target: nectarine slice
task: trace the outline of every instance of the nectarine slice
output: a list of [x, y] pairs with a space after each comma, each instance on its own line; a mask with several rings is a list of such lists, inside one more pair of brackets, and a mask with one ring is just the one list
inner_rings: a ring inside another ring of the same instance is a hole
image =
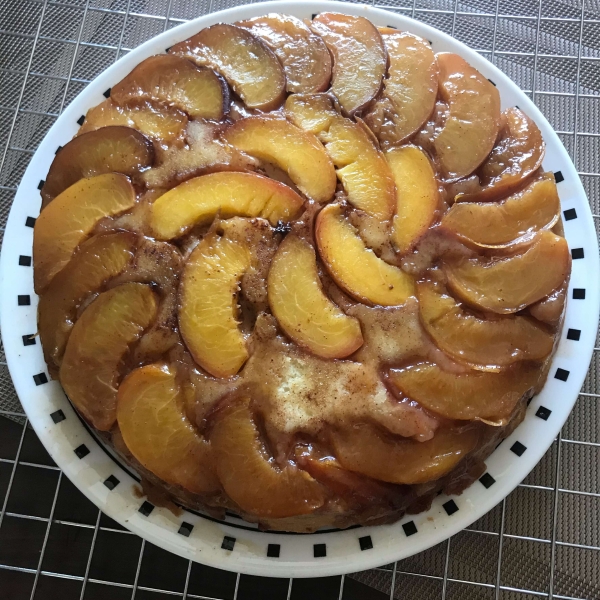
[[508, 418], [519, 400], [537, 384], [540, 374], [539, 369], [528, 366], [520, 366], [507, 369], [499, 373], [474, 371], [458, 374], [445, 371], [435, 364], [426, 362], [399, 369], [392, 369], [389, 373], [389, 381], [404, 395], [429, 410], [450, 419], [469, 420], [479, 419], [486, 420], [499, 420]]
[[128, 353], [131, 345], [139, 339], [143, 332], [154, 321], [158, 304], [157, 297], [149, 285], [134, 283], [125, 283], [101, 294], [86, 308], [75, 324], [68, 341], [60, 370], [60, 381], [67, 395], [82, 415], [98, 430], [109, 431], [116, 420], [117, 390], [119, 375], [119, 366]]
[[129, 231], [95, 237], [84, 243], [63, 270], [56, 275], [40, 298], [38, 309], [38, 328], [46, 361], [51, 369], [60, 365], [65, 346], [76, 318], [77, 309], [87, 297], [96, 292], [111, 278], [121, 273], [133, 258], [137, 236]]
[[390, 61], [387, 78], [383, 80], [384, 88], [381, 96], [365, 116], [365, 121], [377, 137], [383, 146], [395, 145], [403, 142], [419, 130], [433, 112], [438, 90], [438, 69], [436, 59], [429, 43], [425, 40], [407, 32], [388, 30], [382, 35]]
[[398, 268], [387, 263], [375, 255], [373, 251], [367, 248], [355, 229], [345, 217], [342, 208], [339, 204], [330, 204], [323, 208], [317, 217], [315, 234], [320, 256], [331, 275], [339, 286], [356, 299], [367, 304], [387, 306], [402, 305], [410, 296], [414, 295], [414, 285], [412, 277]]
[[322, 203], [329, 201], [334, 195], [337, 181], [333, 164], [320, 142], [313, 134], [306, 132], [284, 119], [261, 116], [257, 116], [239, 120], [224, 132], [224, 137], [227, 142], [247, 154], [272, 163], [287, 173], [291, 180], [303, 193], [317, 202]]
[[484, 319], [468, 312], [442, 289], [438, 289], [433, 282], [425, 281], [417, 284], [417, 292], [419, 303], [421, 321], [425, 329], [439, 348], [457, 361], [469, 364], [480, 370], [497, 370], [522, 360], [541, 360], [551, 353], [553, 345], [553, 336], [527, 316], [509, 316], [493, 319]]
[[324, 294], [317, 270], [315, 253], [310, 244], [293, 234], [289, 234], [280, 245], [273, 259], [268, 277], [268, 296], [271, 309], [285, 333], [299, 345], [324, 358], [342, 358], [351, 354], [362, 345], [363, 340], [358, 319], [348, 316]]
[[250, 410], [248, 400], [243, 399], [226, 408], [218, 417], [209, 435], [219, 479], [226, 493], [244, 510], [259, 517], [280, 518], [311, 513], [322, 505], [325, 499], [324, 488], [307, 473], [290, 464], [280, 469], [276, 467], [266, 452]]
[[479, 436], [477, 428], [473, 426], [453, 429], [445, 428], [437, 430], [432, 439], [422, 442], [393, 436], [366, 423], [359, 423], [342, 430], [336, 430], [331, 436], [335, 456], [344, 468], [381, 481], [398, 484], [419, 484], [438, 479], [450, 471], [476, 446]]
[[183, 183], [161, 196], [153, 203], [150, 218], [151, 227], [158, 239], [167, 240], [181, 236], [188, 232], [193, 226], [209, 222], [219, 213], [221, 218], [236, 216], [265, 218], [274, 226], [280, 221], [289, 221], [299, 214], [303, 206], [304, 200], [289, 187], [279, 182], [254, 173], [226, 172], [218, 172], [194, 178]]
[[35, 224], [33, 248], [34, 270], [34, 285], [37, 294], [45, 289], [55, 275], [68, 263], [77, 247], [91, 232], [98, 221], [105, 217], [115, 215], [133, 207], [135, 203], [135, 192], [128, 178], [120, 174], [104, 174], [77, 182], [62, 193], [42, 211]]
[[433, 168], [427, 155], [418, 147], [410, 145], [391, 149], [384, 154], [395, 180], [397, 202], [395, 215], [393, 221], [392, 239], [397, 249], [402, 253], [410, 251], [418, 240], [433, 222], [438, 207], [439, 199], [438, 183]]
[[568, 245], [565, 239], [549, 231], [542, 231], [537, 233], [531, 247], [521, 254], [501, 259], [468, 259], [455, 263], [446, 263], [445, 270], [450, 288], [464, 301], [481, 309], [501, 314], [514, 313], [543, 298], [562, 285], [569, 274], [571, 261]]
[[206, 68], [199, 68], [188, 60], [179, 56], [167, 54], [152, 56], [144, 60], [116, 85], [111, 88], [111, 100], [120, 105], [127, 105], [133, 102], [151, 101], [178, 109], [187, 113], [190, 117], [214, 120], [221, 120], [228, 111], [229, 105], [229, 92], [226, 82], [211, 70]]
[[331, 90], [338, 99], [344, 112], [351, 116], [365, 108], [379, 92], [387, 66], [387, 53], [381, 35], [375, 26], [367, 18], [328, 12], [317, 15], [312, 22], [312, 29], [321, 36], [333, 56], [334, 62]]
[[470, 174], [484, 161], [492, 149], [497, 138], [500, 122], [500, 97], [496, 87], [461, 57], [451, 53], [438, 53], [437, 60], [440, 72], [439, 77], [439, 90], [441, 98], [448, 104], [449, 113], [439, 133], [435, 138], [434, 145], [444, 175], [447, 180], [455, 180]]
[[69, 187], [81, 179], [107, 173], [122, 173], [129, 176], [135, 176], [142, 170], [152, 165], [154, 160], [154, 151], [152, 143], [138, 131], [129, 127], [117, 126], [110, 126], [86, 133], [74, 138], [58, 151], [51, 165], [41, 192], [43, 208], [52, 200]]
[[127, 448], [144, 467], [168, 483], [180, 486], [193, 493], [202, 494], [213, 492], [219, 489], [208, 442], [201, 436], [186, 416], [182, 389], [176, 378], [176, 374], [173, 368], [165, 365], [153, 364], [132, 371], [121, 383], [117, 396], [117, 422]]
[[332, 63], [331, 56], [322, 38], [311, 31], [302, 20], [290, 15], [284, 15], [275, 12], [236, 23], [264, 41], [278, 57], [285, 71], [287, 83], [286, 88], [289, 93], [308, 93], [324, 91], [329, 85], [331, 77]]
[[169, 53], [187, 57], [198, 65], [212, 67], [225, 78], [248, 107], [267, 111], [278, 107], [284, 99], [286, 82], [284, 70], [275, 55], [264, 42], [245, 29], [233, 25], [220, 23], [204, 29], [190, 38], [171, 47]]
[[441, 223], [443, 228], [454, 233], [463, 240], [484, 247], [503, 247], [535, 231], [552, 228], [559, 218], [560, 210], [560, 201], [552, 173], [546, 173], [542, 178], [534, 180], [525, 188], [501, 202], [456, 202], [443, 217]]

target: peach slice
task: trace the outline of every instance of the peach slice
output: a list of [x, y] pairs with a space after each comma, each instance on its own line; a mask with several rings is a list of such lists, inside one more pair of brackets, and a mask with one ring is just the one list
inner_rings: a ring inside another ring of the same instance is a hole
[[498, 134], [500, 122], [500, 97], [496, 87], [461, 57], [451, 53], [441, 53], [436, 55], [440, 72], [439, 85], [440, 96], [448, 105], [449, 113], [439, 133], [434, 140], [434, 146], [444, 175], [447, 180], [455, 180], [470, 174], [484, 161], [492, 149]]
[[284, 99], [286, 82], [284, 70], [275, 55], [264, 42], [245, 29], [232, 25], [220, 23], [204, 29], [190, 38], [171, 47], [168, 53], [187, 57], [198, 65], [212, 67], [225, 78], [248, 107], [267, 111], [278, 107]]
[[154, 151], [152, 143], [140, 133], [132, 128], [120, 126], [111, 126], [92, 131], [74, 138], [58, 151], [52, 163], [41, 191], [43, 209], [52, 200], [69, 187], [81, 179], [112, 172], [121, 173], [130, 176], [135, 176], [142, 170], [152, 165], [154, 160]]
[[271, 309], [285, 333], [299, 345], [324, 358], [343, 358], [351, 354], [362, 345], [363, 340], [358, 319], [348, 316], [324, 294], [317, 270], [315, 253], [310, 244], [293, 234], [289, 234], [280, 245], [271, 264], [268, 279], [268, 295]]
[[501, 202], [480, 203], [472, 202], [456, 202], [442, 218], [441, 223], [443, 228], [455, 234], [466, 242], [485, 247], [503, 247], [527, 235], [542, 229], [550, 229], [557, 222], [560, 212], [560, 202], [553, 175], [549, 172], [542, 177], [533, 181], [525, 188]]
[[253, 420], [247, 398], [234, 403], [219, 414], [210, 434], [210, 440], [218, 476], [225, 491], [241, 509], [259, 517], [281, 518], [311, 513], [325, 503], [324, 488], [307, 473], [290, 464], [281, 469], [277, 468], [268, 456], [259, 436], [259, 431]]
[[121, 213], [133, 207], [135, 203], [135, 191], [126, 176], [119, 174], [104, 174], [77, 182], [62, 193], [42, 211], [35, 224], [33, 248], [34, 268], [34, 286], [37, 294], [45, 289], [54, 276], [68, 263], [77, 247], [91, 232], [100, 219]]
[[433, 168], [427, 155], [419, 148], [415, 146], [405, 146], [400, 148], [394, 148], [386, 152], [385, 156], [394, 178], [396, 186], [397, 207], [393, 222], [392, 239], [397, 249], [402, 253], [408, 252], [431, 225], [435, 217], [439, 202], [439, 194], [438, 185]]
[[350, 428], [336, 431], [331, 435], [335, 456], [344, 468], [367, 476], [377, 480], [398, 484], [419, 484], [438, 479], [449, 472], [476, 446], [480, 434], [475, 426], [452, 429], [438, 429], [433, 438], [424, 442], [403, 438], [394, 437], [365, 423], [359, 423]]
[[363, 303], [386, 306], [402, 305], [410, 296], [414, 295], [414, 285], [412, 277], [398, 268], [387, 263], [377, 257], [373, 251], [367, 248], [355, 229], [345, 217], [340, 204], [330, 204], [323, 208], [317, 217], [315, 234], [320, 256], [331, 275], [338, 285], [356, 299]]
[[274, 226], [280, 221], [286, 222], [298, 216], [304, 203], [301, 197], [288, 186], [263, 176], [252, 173], [226, 172], [218, 172], [194, 178], [179, 185], [157, 199], [152, 206], [150, 221], [151, 227], [158, 239], [167, 240], [182, 236], [190, 230], [193, 226], [210, 222], [218, 213], [222, 219], [236, 216], [265, 218]]
[[129, 231], [95, 237], [84, 243], [64, 269], [55, 276], [41, 297], [38, 306], [38, 328], [46, 361], [51, 369], [60, 365], [64, 349], [76, 318], [77, 310], [85, 299], [97, 291], [111, 278], [121, 273], [132, 260], [137, 236]]
[[211, 70], [206, 68], [199, 68], [186, 59], [175, 55], [156, 55], [146, 59], [134, 68], [130, 73], [111, 89], [111, 100], [120, 105], [128, 105], [133, 102], [142, 102], [149, 101], [172, 107], [185, 112], [193, 118], [200, 118], [220, 121], [228, 111], [229, 103], [229, 92], [226, 82]]
[[315, 34], [305, 25], [303, 21], [293, 16], [273, 13], [236, 23], [246, 29], [265, 42], [276, 55], [280, 61], [285, 71], [287, 83], [286, 90], [292, 93], [308, 93], [324, 91], [330, 84], [332, 66], [331, 56], [321, 37]]
[[387, 52], [381, 36], [376, 27], [367, 18], [334, 13], [321, 13], [312, 20], [312, 29], [321, 36], [333, 56], [334, 62], [331, 90], [338, 99], [345, 114], [352, 116], [366, 107], [380, 91], [387, 66]]
[[367, 130], [360, 125], [339, 115], [334, 108], [331, 98], [325, 95], [293, 95], [288, 98], [285, 107], [286, 113], [297, 126], [318, 136], [325, 145], [326, 150], [335, 165], [337, 176], [343, 186], [352, 205], [378, 220], [383, 221], [391, 218], [395, 205], [395, 190], [392, 175], [386, 162]]
[[322, 145], [314, 135], [301, 129], [284, 119], [279, 119], [263, 116], [256, 116], [240, 120], [226, 130], [224, 135], [225, 141], [247, 154], [272, 163], [287, 173], [291, 180], [305, 195], [320, 203], [328, 202], [334, 196], [336, 185], [336, 175], [333, 164]]
[[450, 296], [432, 282], [426, 281], [417, 284], [417, 295], [419, 300], [421, 321], [426, 331], [441, 350], [459, 362], [466, 363], [479, 370], [497, 370], [523, 360], [541, 360], [549, 355], [553, 346], [553, 336], [533, 320], [523, 316], [508, 316], [491, 320], [481, 318], [467, 312]]
[[490, 420], [499, 420], [508, 418], [523, 395], [536, 386], [540, 375], [539, 369], [525, 366], [507, 369], [499, 373], [474, 371], [458, 374], [445, 371], [435, 364], [426, 362], [399, 369], [392, 369], [389, 373], [389, 381], [403, 394], [429, 410], [450, 419], [471, 420], [477, 419]]
[[403, 142], [419, 130], [433, 112], [438, 90], [438, 69], [436, 59], [429, 43], [421, 38], [410, 33], [391, 30], [386, 30], [382, 35], [390, 60], [388, 76], [384, 81], [384, 89], [381, 96], [365, 116], [365, 121], [384, 146], [395, 145]]
[[97, 429], [104, 431], [110, 430], [116, 419], [119, 366], [127, 354], [131, 345], [139, 339], [143, 332], [154, 320], [157, 310], [157, 298], [150, 286], [137, 283], [128, 283], [116, 287], [99, 295], [84, 311], [74, 326], [68, 341], [60, 370], [60, 381], [67, 395], [82, 415]]
[[198, 432], [186, 416], [182, 389], [176, 379], [175, 371], [169, 366], [153, 364], [132, 371], [121, 384], [118, 391], [116, 413], [118, 425], [126, 445], [135, 458], [147, 469], [168, 483], [180, 486], [193, 493], [202, 494], [213, 492], [220, 488], [215, 474], [209, 444]]
[[542, 231], [537, 233], [532, 244], [526, 252], [508, 258], [487, 260], [477, 259], [468, 259], [445, 265], [445, 272], [448, 278], [449, 287], [464, 301], [478, 308], [500, 314], [505, 314], [517, 312], [547, 296], [564, 283], [569, 274], [571, 261], [568, 245], [565, 239], [549, 231]]

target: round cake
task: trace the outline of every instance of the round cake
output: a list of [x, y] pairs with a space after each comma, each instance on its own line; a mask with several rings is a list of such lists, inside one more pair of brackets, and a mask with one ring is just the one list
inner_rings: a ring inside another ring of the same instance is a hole
[[427, 508], [438, 493], [460, 493], [485, 471], [485, 458], [522, 421], [528, 400], [543, 386], [561, 325], [572, 259], [562, 232], [559, 200], [553, 175], [542, 171], [544, 143], [538, 126], [518, 106], [502, 109], [497, 87], [456, 53], [434, 53], [428, 40], [353, 16], [322, 12], [309, 21], [275, 13], [237, 23], [214, 25], [144, 61], [111, 88], [106, 100], [88, 111], [77, 135], [57, 152], [41, 190], [42, 209], [34, 230], [34, 284], [39, 297], [39, 332], [50, 375], [58, 379], [79, 415], [141, 476], [143, 491], [156, 503], [189, 507], [221, 518], [227, 510], [267, 529], [308, 532], [326, 528], [390, 522]]

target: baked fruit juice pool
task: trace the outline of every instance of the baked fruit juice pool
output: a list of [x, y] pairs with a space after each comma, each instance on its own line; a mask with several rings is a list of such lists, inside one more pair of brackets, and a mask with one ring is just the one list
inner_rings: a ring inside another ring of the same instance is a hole
[[148, 58], [111, 89], [110, 98], [89, 110], [78, 134], [56, 154], [41, 192], [42, 210], [34, 229], [34, 281], [39, 297], [39, 331], [50, 374], [60, 382], [78, 412], [142, 477], [144, 490], [156, 501], [174, 502], [218, 516], [229, 510], [268, 529], [308, 532], [321, 528], [383, 523], [426, 509], [438, 492], [459, 493], [485, 471], [484, 459], [522, 420], [527, 400], [542, 387], [561, 326], [571, 266], [554, 178], [541, 170], [545, 144], [535, 123], [516, 106], [501, 112], [497, 88], [456, 53], [434, 54], [428, 42], [409, 33], [377, 27], [363, 17], [323, 12], [307, 22], [280, 13], [206, 28], [160, 55]]

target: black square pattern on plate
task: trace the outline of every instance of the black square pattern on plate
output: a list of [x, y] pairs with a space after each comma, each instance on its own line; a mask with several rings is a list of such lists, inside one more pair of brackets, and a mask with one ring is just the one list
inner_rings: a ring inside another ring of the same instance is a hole
[[561, 381], [566, 382], [569, 376], [569, 371], [558, 367], [555, 373], [555, 378]]
[[517, 440], [511, 447], [510, 450], [516, 455], [520, 457], [526, 451], [527, 447]]
[[17, 299], [18, 301], [18, 305], [21, 306], [28, 306], [31, 304], [29, 295], [18, 295]]
[[36, 385], [37, 386], [45, 384], [49, 381], [45, 373], [40, 373], [33, 376], [34, 381]]
[[581, 330], [569, 328], [567, 334], [567, 339], [575, 341], [579, 341], [580, 340]]
[[496, 480], [490, 474], [486, 472], [481, 476], [479, 480], [486, 489], [488, 489], [494, 484]]
[[581, 300], [585, 299], [586, 295], [586, 290], [584, 289], [579, 288], [575, 288], [573, 289], [573, 293], [572, 295], [573, 299]]
[[563, 213], [565, 221], [568, 221], [573, 220], [577, 218], [577, 214], [575, 208], [564, 210]]
[[234, 548], [236, 540], [237, 539], [229, 536], [224, 536], [221, 546], [221, 548], [225, 550], [232, 551]]
[[361, 551], [363, 551], [368, 550], [373, 548], [373, 544], [371, 536], [364, 536], [359, 538], [359, 543]]
[[37, 220], [33, 217], [28, 216], [26, 219], [25, 224], [26, 228], [27, 227], [33, 228], [35, 225], [36, 221]]
[[314, 544], [313, 547], [313, 554], [315, 558], [317, 558], [326, 557], [327, 553], [326, 548], [326, 544], [322, 543], [320, 544]]
[[24, 346], [28, 346], [35, 345], [36, 341], [35, 334], [28, 334], [22, 336], [22, 341]]
[[543, 406], [540, 406], [536, 412], [535, 415], [540, 418], [546, 421], [547, 421], [552, 412], [551, 410]]
[[560, 183], [560, 182], [564, 181], [564, 177], [561, 171], [558, 171], [554, 173], [554, 175], [556, 183]]
[[117, 487], [117, 486], [120, 482], [120, 480], [116, 477], [114, 475], [110, 475], [104, 482], [104, 485], [110, 490], [112, 490]]
[[571, 255], [573, 260], [579, 259], [583, 259], [584, 257], [584, 249], [582, 248], [575, 248], [571, 250]]
[[413, 520], [408, 522], [403, 524], [402, 526], [406, 536], [411, 536], [417, 533], [417, 528]]
[[66, 418], [62, 410], [58, 410], [50, 414], [51, 420], [56, 424], [57, 424], [65, 420]]
[[443, 504], [443, 507], [446, 512], [449, 516], [457, 512], [459, 509], [454, 500], [450, 500]]
[[37, 187], [39, 191], [40, 190], [43, 188], [43, 187], [45, 183], [45, 180], [40, 180]]
[[267, 557], [275, 558], [279, 558], [280, 554], [280, 544], [268, 544], [267, 551]]
[[193, 530], [193, 525], [189, 523], [185, 522], [182, 522], [178, 531], [179, 534], [184, 536], [188, 538]]
[[19, 266], [24, 266], [28, 267], [31, 266], [31, 257], [29, 256], [21, 255], [19, 256], [19, 260], [18, 262]]
[[149, 516], [155, 508], [154, 505], [147, 501], [144, 501], [142, 505], [140, 506], [139, 511], [143, 516]]
[[108, 88], [104, 93], [103, 91], [103, 95], [105, 98], [109, 98], [111, 92], [111, 88]]
[[81, 126], [82, 126], [85, 120], [85, 115], [81, 115], [77, 121], [77, 123]]
[[86, 445], [82, 444], [81, 445], [77, 447], [74, 451], [76, 455], [79, 459], [82, 459], [90, 453], [90, 451], [87, 447]]

